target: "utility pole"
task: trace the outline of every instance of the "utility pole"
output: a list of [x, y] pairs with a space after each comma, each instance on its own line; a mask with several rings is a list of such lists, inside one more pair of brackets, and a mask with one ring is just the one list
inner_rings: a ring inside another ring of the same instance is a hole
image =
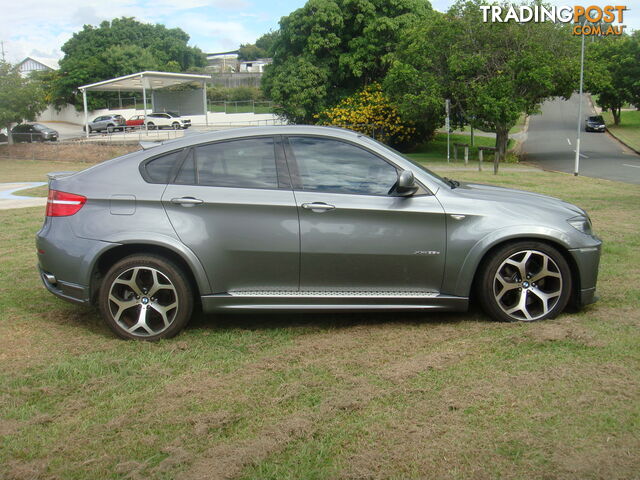
[[5, 62], [5, 57], [4, 42], [2, 41], [0, 41], [1, 51], [2, 57], [2, 61]]
[[[579, 88], [579, 105], [578, 110], [577, 129], [576, 148], [575, 153], [574, 172], [574, 176], [578, 176], [579, 172], [580, 143], [581, 132], [582, 128], [582, 109], [583, 85], [584, 63], [585, 37], [583, 32], [582, 38], [581, 53], [580, 83]], [[583, 21], [583, 27], [587, 23]]]

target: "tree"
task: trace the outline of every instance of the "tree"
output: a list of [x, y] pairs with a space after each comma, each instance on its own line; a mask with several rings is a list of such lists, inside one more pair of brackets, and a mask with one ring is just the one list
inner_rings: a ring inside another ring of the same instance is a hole
[[[557, 96], [569, 97], [576, 85], [577, 72], [575, 45], [567, 26], [548, 23], [484, 23], [479, 6], [485, 4], [481, 0], [467, 1], [460, 0], [444, 15], [434, 17], [432, 22], [419, 24], [404, 36], [385, 84], [404, 115], [417, 122], [443, 113], [445, 97], [451, 99], [453, 109], [462, 112], [467, 120], [474, 119], [474, 126], [495, 133], [499, 160], [504, 158], [508, 142], [508, 133], [521, 115], [535, 113], [546, 98]], [[435, 103], [440, 96], [439, 106]]]
[[46, 108], [46, 103], [44, 97], [44, 93], [39, 82], [23, 78], [15, 67], [3, 61], [0, 61], [0, 126], [7, 128], [10, 143], [11, 141], [10, 128], [12, 123], [18, 123], [24, 120], [34, 120], [36, 116]]
[[279, 105], [277, 112], [296, 123], [312, 123], [314, 114], [333, 106], [340, 100], [367, 85], [383, 78], [389, 67], [390, 54], [394, 52], [402, 36], [411, 25], [428, 17], [431, 13], [430, 4], [425, 0], [396, 0], [392, 2], [385, 0], [309, 0], [303, 7], [282, 18], [273, 44], [273, 64], [267, 67], [262, 83], [267, 96]]
[[586, 50], [585, 83], [586, 89], [597, 96], [597, 102], [603, 109], [611, 111], [615, 125], [620, 125], [621, 109], [627, 102], [640, 104], [640, 35], [636, 34], [632, 36], [625, 35], [618, 37], [604, 37], [593, 43], [588, 45]]
[[254, 44], [242, 44], [238, 51], [238, 59], [242, 61], [249, 61], [256, 60], [259, 58], [265, 58], [267, 54], [264, 50], [258, 47]]
[[[175, 71], [184, 72], [206, 66], [206, 58], [200, 49], [188, 46], [189, 36], [179, 28], [168, 29], [163, 25], [142, 23], [132, 18], [125, 17], [104, 22], [97, 27], [86, 25], [62, 46], [65, 55], [60, 62], [59, 77], [53, 86], [53, 97], [57, 105], [71, 103], [81, 107], [82, 99], [77, 93], [78, 86], [147, 70]], [[95, 108], [108, 94], [95, 94], [90, 97], [91, 108]]]

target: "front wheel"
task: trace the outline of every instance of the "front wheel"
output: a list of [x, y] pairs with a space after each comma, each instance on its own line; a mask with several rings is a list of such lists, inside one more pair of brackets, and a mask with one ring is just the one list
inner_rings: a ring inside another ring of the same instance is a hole
[[532, 241], [514, 243], [503, 246], [493, 253], [481, 272], [478, 295], [481, 304], [486, 313], [496, 320], [507, 321], [533, 321], [554, 318], [566, 307], [572, 288], [571, 272], [568, 263], [559, 251], [545, 243]]
[[101, 313], [107, 324], [118, 336], [127, 339], [146, 340], [150, 341], [173, 337], [185, 327], [191, 316], [193, 308], [193, 292], [185, 273], [174, 263], [162, 257], [151, 255], [132, 255], [121, 260], [112, 267], [104, 278], [99, 295], [99, 304]]

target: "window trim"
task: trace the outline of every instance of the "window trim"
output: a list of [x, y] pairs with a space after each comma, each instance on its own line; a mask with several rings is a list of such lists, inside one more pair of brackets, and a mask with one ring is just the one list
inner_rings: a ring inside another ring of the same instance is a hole
[[[398, 198], [385, 194], [358, 193], [352, 192], [322, 191], [303, 189], [298, 167], [298, 161], [289, 140], [290, 137], [309, 137], [335, 141], [345, 143], [365, 151], [387, 163], [395, 169], [397, 174], [403, 170], [401, 167], [382, 155], [363, 145], [346, 139], [316, 134], [288, 134], [282, 136], [287, 163], [290, 171], [293, 190], [302, 192], [334, 194], [343, 195], [352, 195], [376, 197]], [[418, 192], [410, 197], [432, 196], [433, 194], [425, 185], [416, 178], [415, 181], [420, 188]]]

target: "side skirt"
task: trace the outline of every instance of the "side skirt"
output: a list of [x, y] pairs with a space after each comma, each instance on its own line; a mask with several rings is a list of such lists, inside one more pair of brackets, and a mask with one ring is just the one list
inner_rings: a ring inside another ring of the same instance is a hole
[[318, 311], [356, 311], [379, 310], [401, 311], [416, 310], [456, 311], [466, 311], [469, 303], [468, 297], [449, 296], [436, 293], [408, 292], [391, 293], [387, 292], [271, 292], [261, 291], [249, 292], [245, 291], [203, 296], [201, 298], [203, 310], [208, 313], [224, 310], [237, 310], [289, 311], [293, 310]]

